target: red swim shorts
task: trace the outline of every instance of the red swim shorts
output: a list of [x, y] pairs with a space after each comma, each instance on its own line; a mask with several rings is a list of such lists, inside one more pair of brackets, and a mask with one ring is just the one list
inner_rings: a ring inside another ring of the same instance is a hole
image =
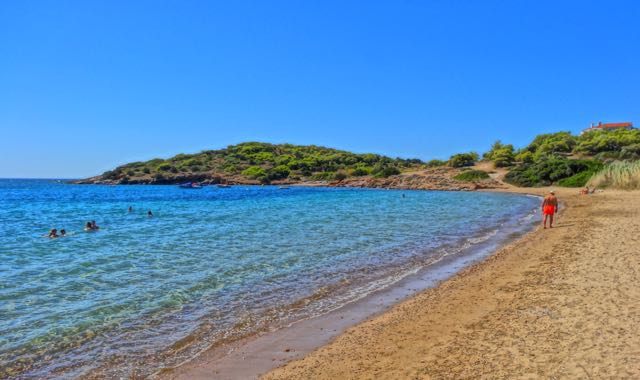
[[546, 215], [554, 215], [555, 211], [555, 206], [551, 205], [545, 205], [545, 206], [543, 210], [543, 214]]

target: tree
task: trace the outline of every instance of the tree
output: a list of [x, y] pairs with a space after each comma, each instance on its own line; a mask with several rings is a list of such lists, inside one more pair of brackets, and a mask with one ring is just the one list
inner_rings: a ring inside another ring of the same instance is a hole
[[479, 159], [479, 155], [475, 152], [465, 153], [455, 154], [451, 156], [448, 162], [449, 166], [454, 167], [458, 167], [473, 166], [475, 162]]

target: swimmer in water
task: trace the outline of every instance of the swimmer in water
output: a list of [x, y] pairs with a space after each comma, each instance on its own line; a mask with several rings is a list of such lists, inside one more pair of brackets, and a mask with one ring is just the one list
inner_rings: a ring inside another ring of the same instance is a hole
[[148, 217], [153, 217], [153, 214], [151, 210], [148, 210], [148, 214], [147, 212]]
[[66, 235], [66, 231], [65, 229], [61, 229], [60, 232], [60, 237], [65, 237]]
[[92, 222], [91, 220], [91, 228], [94, 230], [98, 230], [100, 227], [96, 225], [96, 223], [94, 219]]
[[87, 231], [91, 231], [93, 230], [92, 225], [93, 224], [89, 221], [88, 221], [85, 226], [84, 230]]
[[51, 229], [47, 237], [50, 238], [57, 238], [60, 236], [57, 233], [57, 229], [53, 228], [55, 229]]
[[133, 207], [131, 206], [129, 206], [128, 211], [129, 213], [133, 212]]

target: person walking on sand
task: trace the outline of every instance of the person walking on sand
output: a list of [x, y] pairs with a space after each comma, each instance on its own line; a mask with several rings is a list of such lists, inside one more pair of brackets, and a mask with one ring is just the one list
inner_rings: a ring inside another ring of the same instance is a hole
[[547, 221], [549, 218], [549, 228], [553, 228], [553, 224], [554, 216], [558, 211], [558, 201], [553, 190], [544, 198], [541, 206], [543, 215], [543, 228], [547, 229], [546, 228]]

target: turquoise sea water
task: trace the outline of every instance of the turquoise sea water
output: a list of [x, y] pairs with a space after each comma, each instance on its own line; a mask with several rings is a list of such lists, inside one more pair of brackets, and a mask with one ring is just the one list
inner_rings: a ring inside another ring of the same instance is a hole
[[[70, 185], [48, 180], [0, 180], [0, 377], [43, 378], [146, 376], [165, 366], [175, 365], [210, 345], [332, 309], [388, 285], [410, 272], [493, 236], [525, 226], [538, 201], [534, 198], [509, 194], [313, 188], [241, 187], [186, 190], [171, 186], [112, 186]], [[67, 229], [68, 237], [54, 239], [43, 238], [50, 228]], [[83, 232], [87, 220], [95, 220], [101, 228], [98, 232]], [[153, 218], [146, 215], [147, 210], [153, 210]]]

